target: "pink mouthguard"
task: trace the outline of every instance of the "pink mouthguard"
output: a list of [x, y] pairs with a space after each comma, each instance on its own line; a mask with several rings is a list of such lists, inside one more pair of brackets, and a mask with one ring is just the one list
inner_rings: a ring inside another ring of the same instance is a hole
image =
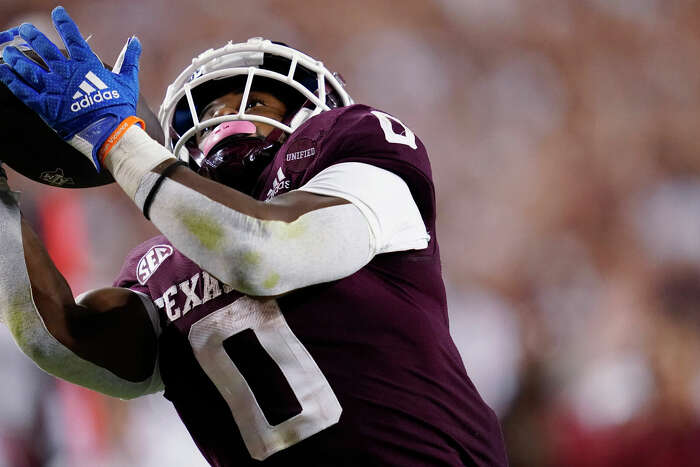
[[238, 134], [256, 134], [256, 127], [252, 122], [246, 121], [228, 121], [230, 122], [225, 122], [216, 127], [205, 139], [200, 145], [200, 148], [205, 156], [209, 153], [209, 152], [215, 145], [226, 137]]

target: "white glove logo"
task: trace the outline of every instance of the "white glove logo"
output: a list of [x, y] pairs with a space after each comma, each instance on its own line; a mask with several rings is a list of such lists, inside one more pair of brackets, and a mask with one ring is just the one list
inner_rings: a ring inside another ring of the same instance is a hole
[[91, 71], [85, 74], [85, 79], [80, 83], [79, 87], [85, 94], [78, 90], [73, 96], [74, 101], [70, 107], [72, 112], [76, 112], [89, 107], [95, 103], [99, 103], [108, 100], [120, 98], [120, 96], [117, 90], [109, 91], [107, 85], [96, 75]]

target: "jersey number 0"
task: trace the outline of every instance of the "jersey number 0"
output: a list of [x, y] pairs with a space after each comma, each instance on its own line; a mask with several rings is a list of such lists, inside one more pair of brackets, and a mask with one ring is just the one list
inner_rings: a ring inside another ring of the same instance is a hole
[[[210, 314], [193, 325], [189, 334], [189, 340], [197, 360], [227, 402], [249, 452], [254, 459], [261, 460], [306, 438], [334, 424], [339, 420], [342, 409], [327, 380], [307, 350], [293, 333], [283, 316], [275, 299], [257, 300], [247, 297], [242, 297], [229, 305]], [[301, 412], [273, 426], [268, 422], [255, 395], [241, 372], [224, 349], [226, 339], [248, 330], [252, 330], [263, 349], [280, 369], [301, 407]]]

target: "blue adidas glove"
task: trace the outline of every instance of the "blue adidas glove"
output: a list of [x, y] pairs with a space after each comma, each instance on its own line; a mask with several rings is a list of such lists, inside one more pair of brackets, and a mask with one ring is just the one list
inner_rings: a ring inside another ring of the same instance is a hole
[[63, 7], [56, 7], [51, 14], [56, 29], [65, 43], [70, 58], [66, 58], [52, 42], [33, 25], [26, 23], [16, 28], [0, 33], [0, 44], [10, 41], [19, 35], [48, 65], [49, 72], [22, 54], [16, 47], [6, 46], [2, 55], [6, 64], [0, 67], [0, 80], [26, 105], [37, 113], [58, 135], [93, 161], [98, 173], [101, 169], [98, 152], [102, 145], [118, 126], [128, 117], [136, 115], [136, 107], [138, 99], [138, 62], [142, 46], [136, 37], [130, 38], [118, 58], [113, 70], [109, 71], [92, 51]]

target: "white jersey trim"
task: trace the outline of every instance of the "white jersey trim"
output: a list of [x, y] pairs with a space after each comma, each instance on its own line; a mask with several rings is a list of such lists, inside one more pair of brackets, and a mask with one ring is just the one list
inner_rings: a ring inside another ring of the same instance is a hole
[[397, 175], [384, 169], [368, 164], [356, 162], [345, 162], [332, 165], [315, 176], [298, 190], [322, 195], [338, 197], [347, 200], [358, 208], [367, 220], [374, 238], [373, 240], [374, 254], [411, 250], [418, 250], [427, 248], [430, 238], [417, 206], [405, 181]]

